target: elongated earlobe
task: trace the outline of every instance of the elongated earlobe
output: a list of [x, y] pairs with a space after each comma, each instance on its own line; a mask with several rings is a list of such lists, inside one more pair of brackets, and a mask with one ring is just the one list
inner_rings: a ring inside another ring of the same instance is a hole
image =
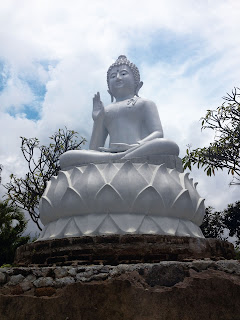
[[142, 86], [143, 86], [143, 82], [141, 81], [140, 81], [136, 88], [135, 93], [136, 96], [138, 96], [138, 93]]
[[114, 98], [111, 92], [110, 91], [109, 89], [108, 92], [110, 94], [111, 98], [111, 102], [115, 101], [114, 100]]

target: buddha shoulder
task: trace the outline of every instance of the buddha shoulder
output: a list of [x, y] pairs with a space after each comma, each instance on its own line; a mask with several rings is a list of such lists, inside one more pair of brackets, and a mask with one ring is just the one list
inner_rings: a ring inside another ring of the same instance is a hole
[[141, 108], [145, 111], [155, 109], [153, 110], [157, 109], [157, 108], [156, 104], [152, 101], [148, 99], [140, 97], [139, 97], [136, 104], [140, 107], [143, 107]]

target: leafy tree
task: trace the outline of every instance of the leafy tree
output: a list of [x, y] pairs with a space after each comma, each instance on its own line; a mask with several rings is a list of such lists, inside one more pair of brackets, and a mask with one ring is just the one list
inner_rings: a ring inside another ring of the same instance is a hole
[[225, 210], [221, 211], [216, 211], [214, 212], [212, 207], [205, 208], [206, 210], [202, 225], [200, 227], [203, 233], [206, 238], [214, 238], [225, 239], [224, 234], [224, 230], [228, 230], [231, 237], [236, 236], [236, 245], [240, 245], [240, 201], [238, 201], [233, 204], [229, 204]]
[[212, 129], [215, 133], [214, 141], [207, 147], [191, 150], [190, 146], [187, 148], [186, 155], [183, 159], [184, 169], [188, 168], [191, 170], [192, 165], [197, 164], [198, 168], [203, 167], [208, 176], [215, 174], [215, 170], [227, 168], [228, 173], [232, 174], [234, 179], [231, 184], [240, 184], [240, 97], [239, 88], [234, 88], [231, 94], [227, 94], [222, 105], [215, 110], [207, 110], [206, 116], [200, 120], [202, 120], [202, 129]]
[[60, 170], [59, 157], [65, 152], [69, 150], [76, 150], [81, 149], [81, 145], [86, 141], [82, 136], [80, 141], [78, 140], [78, 133], [72, 130], [64, 129], [60, 129], [49, 138], [53, 141], [48, 146], [40, 145], [38, 138], [32, 138], [28, 139], [24, 137], [20, 137], [22, 141], [21, 146], [21, 150], [28, 165], [28, 172], [24, 178], [19, 178], [13, 174], [10, 175], [10, 182], [4, 186], [7, 190], [7, 199], [12, 204], [16, 205], [21, 209], [27, 210], [31, 218], [37, 225], [40, 230], [41, 230], [39, 223], [39, 211], [38, 207], [39, 201], [46, 187], [47, 182], [52, 176], [56, 176]]
[[21, 245], [26, 243], [30, 240], [30, 236], [22, 236], [27, 224], [27, 222], [24, 217], [24, 215], [17, 206], [10, 205], [6, 202], [0, 202], [0, 265], [5, 264], [12, 263], [14, 260], [14, 256], [16, 248]]
[[229, 234], [231, 237], [236, 236], [237, 240], [235, 244], [240, 245], [240, 201], [238, 201], [234, 203], [236, 204], [229, 204], [227, 208], [227, 209], [224, 210], [223, 215], [223, 225], [229, 230]]
[[224, 227], [224, 225], [222, 219], [222, 213], [220, 212], [214, 212], [212, 207], [207, 207], [205, 211], [205, 214], [202, 225], [200, 227], [203, 234], [206, 238], [216, 238], [223, 239]]

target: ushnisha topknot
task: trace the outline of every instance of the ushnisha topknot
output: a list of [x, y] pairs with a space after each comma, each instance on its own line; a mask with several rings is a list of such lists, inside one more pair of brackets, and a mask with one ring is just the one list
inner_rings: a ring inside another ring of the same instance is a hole
[[110, 66], [107, 72], [107, 79], [108, 87], [110, 90], [109, 85], [109, 79], [110, 73], [113, 67], [122, 65], [126, 65], [130, 67], [130, 68], [133, 73], [135, 81], [135, 87], [137, 88], [140, 82], [140, 74], [138, 69], [136, 65], [129, 61], [125, 55], [120, 55], [116, 61]]

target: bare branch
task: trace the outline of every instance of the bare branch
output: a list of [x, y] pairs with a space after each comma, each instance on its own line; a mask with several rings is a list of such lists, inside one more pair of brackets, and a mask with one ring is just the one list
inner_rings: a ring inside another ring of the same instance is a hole
[[15, 204], [20, 208], [28, 211], [31, 218], [37, 225], [39, 229], [41, 229], [39, 223], [39, 211], [38, 209], [39, 201], [46, 187], [47, 181], [53, 176], [57, 175], [60, 169], [59, 158], [63, 153], [69, 150], [76, 150], [81, 149], [81, 145], [85, 143], [85, 139], [81, 137], [80, 142], [78, 139], [78, 133], [72, 130], [64, 129], [60, 129], [51, 136], [50, 138], [52, 142], [48, 146], [40, 145], [38, 138], [29, 138], [21, 137], [21, 148], [24, 158], [28, 164], [28, 172], [25, 176], [25, 178], [17, 178], [13, 173], [10, 177], [10, 182], [4, 186], [7, 190], [8, 201]]

